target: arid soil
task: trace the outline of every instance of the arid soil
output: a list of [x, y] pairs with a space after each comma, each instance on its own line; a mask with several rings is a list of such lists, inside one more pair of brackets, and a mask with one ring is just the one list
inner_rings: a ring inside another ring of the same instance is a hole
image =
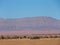
[[60, 45], [60, 38], [44, 38], [40, 39], [4, 39], [2, 40], [1, 38], [0, 42], [0, 45]]

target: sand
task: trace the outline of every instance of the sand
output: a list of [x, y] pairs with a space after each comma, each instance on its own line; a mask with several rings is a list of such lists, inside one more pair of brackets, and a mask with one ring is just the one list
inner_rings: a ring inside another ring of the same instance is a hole
[[60, 45], [60, 38], [44, 38], [42, 39], [30, 39], [32, 40], [28, 39], [8, 39], [0, 40], [0, 45]]

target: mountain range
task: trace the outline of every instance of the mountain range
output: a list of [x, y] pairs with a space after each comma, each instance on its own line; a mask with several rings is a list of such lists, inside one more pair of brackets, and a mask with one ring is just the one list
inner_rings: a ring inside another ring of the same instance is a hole
[[7, 31], [12, 30], [60, 30], [60, 20], [55, 19], [55, 18], [43, 16], [38, 16], [40, 17], [35, 17], [23, 18], [18, 18], [14, 19], [16, 18], [12, 19], [8, 19], [0, 18], [0, 31], [2, 31], [9, 30]]
[[60, 20], [55, 19], [55, 18], [43, 16], [37, 16], [39, 17], [34, 17], [20, 18], [9, 18], [11, 19], [7, 18], [9, 19], [0, 18], [0, 35], [16, 35], [14, 34], [18, 35], [25, 34], [23, 35], [28, 34], [60, 34]]

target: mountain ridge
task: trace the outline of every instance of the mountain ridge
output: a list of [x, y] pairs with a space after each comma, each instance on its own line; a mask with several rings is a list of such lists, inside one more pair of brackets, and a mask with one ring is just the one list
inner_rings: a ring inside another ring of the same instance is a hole
[[55, 19], [55, 18], [43, 16], [39, 16], [37, 17], [32, 17], [20, 18], [7, 19], [1, 18], [0, 21], [0, 31], [3, 30], [3, 31], [6, 30], [60, 30], [60, 20]]

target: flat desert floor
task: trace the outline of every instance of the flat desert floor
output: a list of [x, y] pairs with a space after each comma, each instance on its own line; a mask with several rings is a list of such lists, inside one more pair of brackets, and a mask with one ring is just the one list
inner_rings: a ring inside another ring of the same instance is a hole
[[28, 39], [8, 39], [0, 40], [0, 45], [60, 45], [60, 38], [44, 38], [42, 39], [30, 39], [32, 40]]

